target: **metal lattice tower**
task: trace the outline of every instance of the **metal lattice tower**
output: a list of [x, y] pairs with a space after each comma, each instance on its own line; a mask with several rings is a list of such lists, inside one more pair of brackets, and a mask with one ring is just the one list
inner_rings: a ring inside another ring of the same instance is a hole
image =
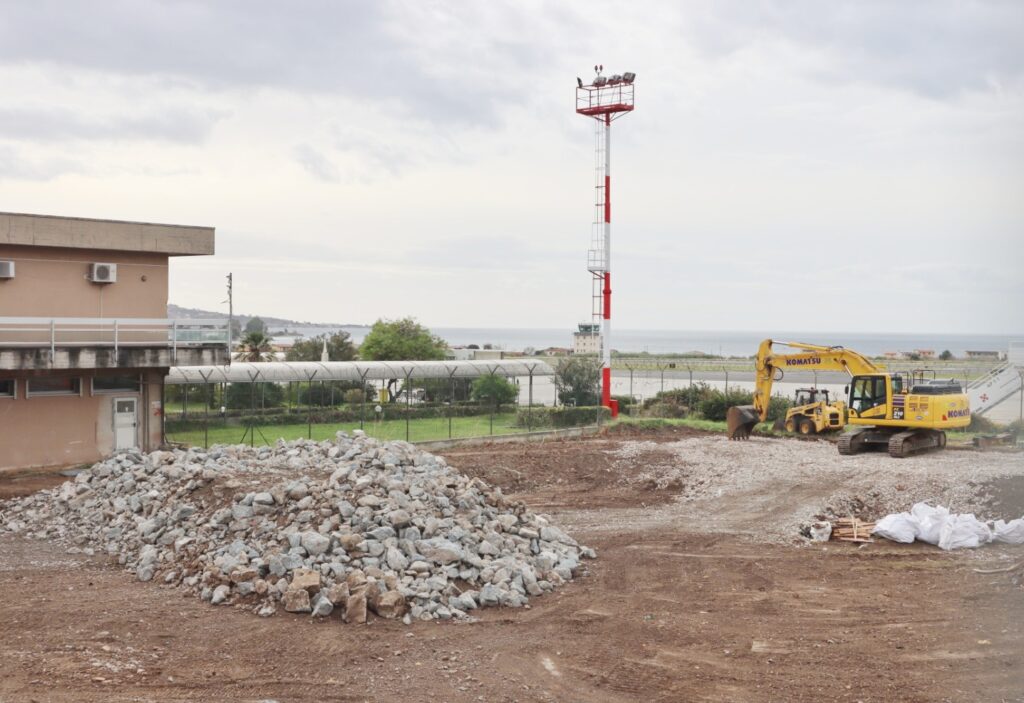
[[600, 320], [602, 325], [601, 346], [602, 370], [602, 405], [614, 409], [611, 400], [611, 195], [610, 150], [611, 122], [634, 110], [634, 73], [628, 73], [602, 76], [603, 66], [595, 66], [596, 75], [591, 85], [584, 85], [582, 80], [577, 77], [576, 112], [595, 120], [595, 211], [587, 267], [592, 276], [592, 314], [595, 320]]

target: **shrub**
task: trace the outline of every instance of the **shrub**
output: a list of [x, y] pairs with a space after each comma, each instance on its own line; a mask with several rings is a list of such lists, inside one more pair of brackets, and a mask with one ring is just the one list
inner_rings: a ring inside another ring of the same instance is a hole
[[690, 414], [690, 410], [687, 406], [669, 402], [654, 402], [645, 408], [644, 415], [648, 417], [659, 418], [681, 418], [686, 417]]
[[357, 387], [344, 392], [344, 403], [351, 405], [358, 405], [370, 398], [365, 388], [361, 389]]
[[352, 390], [359, 392], [359, 382], [334, 381], [322, 383], [314, 380], [309, 384], [304, 384], [300, 382], [297, 395], [297, 401], [299, 405], [327, 406], [340, 404], [343, 400], [346, 393]]
[[612, 399], [617, 401], [620, 409], [628, 408], [632, 406], [636, 403], [636, 399], [632, 396], [628, 395], [613, 395]]
[[708, 397], [700, 401], [697, 407], [701, 415], [704, 419], [716, 421], [725, 421], [728, 408], [732, 406], [752, 404], [752, 393], [736, 389], [730, 389], [727, 394], [716, 389], [710, 393]]
[[988, 418], [978, 414], [971, 414], [971, 421], [966, 430], [972, 432], [990, 434], [995, 433], [999, 431], [999, 426]]
[[275, 408], [284, 405], [284, 387], [275, 383], [230, 383], [228, 387], [225, 404], [227, 408], [238, 409], [250, 409], [254, 403], [256, 408]]
[[[724, 421], [729, 407], [741, 405], [752, 405], [754, 393], [737, 389], [730, 389], [727, 394], [714, 388], [706, 398], [700, 401], [698, 408], [701, 415], [704, 419], [716, 421]], [[791, 406], [791, 400], [777, 395], [771, 398], [769, 402], [768, 420], [772, 421], [785, 417], [786, 412]]]
[[502, 405], [514, 402], [518, 395], [518, 387], [507, 379], [496, 375], [486, 375], [475, 379], [472, 384], [471, 396], [473, 400], [487, 404], [495, 405], [499, 410]]

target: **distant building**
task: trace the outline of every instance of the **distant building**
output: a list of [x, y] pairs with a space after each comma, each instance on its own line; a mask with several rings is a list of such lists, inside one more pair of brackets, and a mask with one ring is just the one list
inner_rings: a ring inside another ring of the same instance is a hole
[[578, 326], [578, 331], [573, 334], [572, 345], [572, 354], [601, 354], [601, 340], [600, 325], [597, 323], [580, 323]]
[[499, 349], [479, 349], [464, 347], [454, 347], [446, 349], [445, 358], [448, 360], [499, 360], [511, 357], [523, 356], [522, 353], [505, 352]]
[[167, 314], [169, 256], [208, 255], [214, 253], [214, 228], [195, 227], [7, 213], [0, 213], [0, 468], [71, 465], [95, 461], [114, 452], [135, 448], [151, 450], [162, 444], [163, 383], [170, 366], [223, 364], [228, 362], [227, 320], [169, 320]]
[[446, 350], [445, 358], [448, 360], [473, 360], [473, 355], [476, 350], [463, 347], [453, 347]]
[[539, 351], [538, 354], [544, 356], [552, 357], [557, 356], [567, 356], [571, 354], [573, 350], [569, 348], [557, 347], [549, 347]]
[[923, 360], [928, 359], [932, 359], [936, 358], [936, 352], [931, 349], [915, 349], [914, 352], [919, 358]]
[[981, 350], [968, 350], [964, 353], [968, 359], [979, 360], [991, 360], [996, 361], [1001, 360], [1002, 356], [1001, 352], [997, 351]]

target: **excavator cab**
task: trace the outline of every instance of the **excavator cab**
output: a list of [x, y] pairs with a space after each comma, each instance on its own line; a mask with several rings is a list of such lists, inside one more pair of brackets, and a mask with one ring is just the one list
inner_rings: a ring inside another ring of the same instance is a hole
[[888, 410], [888, 392], [890, 376], [885, 375], [864, 375], [852, 377], [849, 394], [849, 409], [859, 417], [885, 418]]

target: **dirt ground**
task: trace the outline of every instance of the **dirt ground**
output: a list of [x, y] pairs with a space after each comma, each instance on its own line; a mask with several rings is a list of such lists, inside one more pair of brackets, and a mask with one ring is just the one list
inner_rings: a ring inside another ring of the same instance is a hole
[[[860, 461], [843, 466], [832, 448], [791, 440], [722, 445], [718, 437], [681, 430], [659, 434], [463, 448], [441, 452], [454, 465], [485, 478], [553, 519], [599, 553], [586, 575], [521, 610], [485, 609], [475, 622], [402, 625], [378, 619], [362, 627], [283, 614], [265, 619], [227, 607], [216, 608], [168, 587], [139, 581], [101, 559], [69, 554], [57, 545], [13, 537], [0, 537], [0, 702], [17, 701], [790, 701], [1024, 701], [1024, 595], [1017, 572], [980, 574], [973, 569], [1002, 567], [1024, 559], [1024, 549], [998, 546], [951, 554], [926, 545], [808, 543], [795, 535], [794, 520], [846, 497], [863, 513], [944, 495], [994, 510], [1015, 510], [1024, 494], [1024, 462], [1019, 455], [997, 456], [948, 451], [937, 466], [933, 456], [906, 459], [873, 467]], [[715, 475], [704, 455], [742, 466], [735, 476]], [[869, 496], [875, 470], [897, 473], [878, 496]], [[0, 497], [44, 487], [39, 480], [0, 488]], [[970, 493], [950, 487], [957, 465], [963, 466]], [[809, 459], [790, 471], [781, 464], [791, 453]]]

